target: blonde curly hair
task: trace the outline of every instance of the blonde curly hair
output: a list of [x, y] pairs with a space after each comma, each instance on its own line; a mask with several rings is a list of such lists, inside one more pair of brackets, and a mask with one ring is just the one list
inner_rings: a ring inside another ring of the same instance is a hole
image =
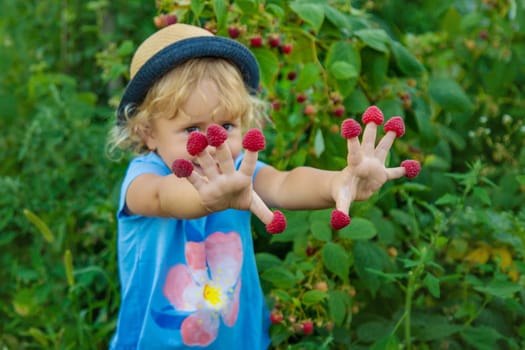
[[143, 138], [144, 132], [149, 126], [151, 121], [157, 118], [174, 118], [178, 111], [201, 81], [209, 80], [216, 84], [219, 93], [220, 107], [232, 116], [241, 116], [241, 127], [243, 131], [253, 127], [261, 127], [268, 109], [268, 104], [261, 99], [249, 93], [240, 73], [236, 67], [225, 59], [206, 57], [192, 59], [176, 67], [167, 73], [151, 87], [142, 103], [138, 106], [130, 105], [125, 107], [125, 122], [116, 124], [110, 131], [108, 146], [109, 153], [113, 153], [118, 149], [132, 152], [136, 154], [140, 154], [149, 152]]

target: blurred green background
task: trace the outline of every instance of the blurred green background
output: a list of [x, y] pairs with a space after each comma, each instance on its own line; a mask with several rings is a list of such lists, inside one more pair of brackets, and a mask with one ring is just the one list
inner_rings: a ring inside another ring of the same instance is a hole
[[[393, 181], [367, 202], [356, 203], [351, 207], [352, 225], [337, 233], [329, 228], [329, 211], [287, 213], [289, 224], [286, 233], [270, 238], [255, 219], [253, 227], [261, 280], [273, 314], [284, 316], [272, 326], [271, 335], [274, 349], [521, 349], [525, 348], [524, 257], [525, 231], [525, 99], [525, 5], [522, 0], [312, 1], [120, 1], [26, 1], [2, 0], [0, 20], [0, 242], [0, 348], [5, 349], [105, 349], [114, 329], [119, 297], [115, 244], [116, 240], [115, 212], [120, 182], [130, 154], [111, 160], [106, 153], [106, 135], [114, 121], [114, 110], [128, 77], [128, 64], [136, 46], [158, 28], [174, 21], [201, 25], [218, 35], [229, 36], [251, 47], [262, 68], [262, 95], [272, 103], [272, 124], [267, 126], [268, 148], [262, 159], [282, 169], [304, 164], [337, 170], [345, 165], [345, 142], [339, 135], [339, 124], [346, 118], [358, 118], [369, 105], [378, 105], [387, 117], [398, 115], [404, 117], [408, 133], [394, 145], [389, 161], [391, 167], [408, 158], [418, 159], [424, 167], [418, 179]], [[304, 334], [304, 322], [313, 322], [313, 334]], [[261, 37], [261, 45], [253, 45], [254, 37]]]

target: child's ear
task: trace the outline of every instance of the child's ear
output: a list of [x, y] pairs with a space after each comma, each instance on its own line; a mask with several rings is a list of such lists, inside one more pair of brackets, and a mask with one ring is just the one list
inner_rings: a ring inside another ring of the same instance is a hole
[[136, 132], [142, 140], [143, 142], [149, 150], [153, 151], [157, 149], [156, 140], [151, 125], [147, 124], [141, 124], [136, 126]]

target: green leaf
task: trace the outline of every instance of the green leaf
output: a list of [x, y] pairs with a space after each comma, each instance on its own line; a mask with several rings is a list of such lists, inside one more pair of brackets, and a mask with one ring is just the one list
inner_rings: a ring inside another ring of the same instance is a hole
[[296, 83], [296, 89], [299, 91], [303, 91], [308, 89], [317, 82], [319, 81], [320, 75], [320, 69], [318, 65], [314, 63], [309, 63], [305, 65], [299, 72], [298, 77]]
[[491, 204], [491, 199], [488, 193], [484, 188], [478, 187], [474, 187], [473, 190], [473, 195], [484, 204], [488, 206], [492, 205]]
[[492, 328], [484, 326], [479, 327], [471, 327], [461, 332], [461, 335], [464, 340], [474, 348], [478, 350], [490, 350], [497, 349], [497, 341], [503, 337], [498, 331]]
[[291, 288], [295, 285], [295, 276], [288, 270], [284, 268], [280, 267], [274, 267], [268, 269], [261, 274], [261, 278], [271, 283], [277, 287], [286, 289]]
[[279, 69], [279, 60], [275, 53], [268, 49], [264, 48], [251, 49], [252, 50], [259, 64], [261, 76], [261, 80], [265, 87], [269, 89], [273, 89], [275, 79], [278, 73]]
[[347, 253], [344, 248], [340, 245], [332, 242], [328, 242], [322, 249], [322, 256], [324, 265], [328, 270], [336, 275], [344, 281], [345, 283], [348, 282], [348, 275], [350, 266], [349, 257]]
[[474, 108], [469, 98], [459, 84], [454, 80], [446, 78], [432, 78], [429, 83], [429, 93], [432, 99], [445, 110], [451, 112], [469, 112]]
[[217, 26], [219, 31], [224, 30], [226, 29], [228, 10], [226, 2], [223, 0], [214, 0], [213, 2], [214, 12], [216, 16], [217, 20]]
[[195, 1], [191, 1], [191, 10], [193, 13], [195, 17], [199, 17], [201, 14], [204, 8], [205, 4], [205, 2], [201, 0], [197, 0]]
[[427, 288], [433, 297], [434, 295], [435, 299], [440, 297], [440, 288], [439, 279], [437, 278], [432, 274], [428, 272], [423, 281], [423, 283]]
[[328, 299], [328, 308], [333, 321], [334, 321], [335, 325], [340, 326], [342, 325], [345, 319], [347, 311], [351, 302], [349, 295], [345, 292], [341, 291], [330, 291]]
[[54, 240], [54, 236], [52, 232], [46, 223], [38, 216], [34, 213], [28, 209], [23, 209], [23, 213], [26, 217], [38, 230], [42, 235], [47, 242], [52, 243]]
[[455, 205], [459, 203], [460, 199], [458, 196], [452, 194], [448, 194], [448, 193], [444, 195], [436, 200], [435, 203], [437, 205]]
[[305, 3], [298, 1], [294, 1], [290, 4], [290, 8], [301, 18], [306, 22], [310, 24], [316, 32], [318, 32], [324, 20], [324, 9], [323, 5], [311, 3]]
[[321, 302], [328, 297], [327, 293], [322, 291], [316, 290], [312, 290], [304, 293], [302, 299], [302, 303], [307, 306], [309, 306], [320, 303]]
[[382, 29], [362, 29], [355, 32], [355, 35], [361, 39], [366, 45], [376, 50], [384, 53], [388, 53], [388, 45], [391, 40], [387, 33]]
[[312, 236], [316, 239], [322, 241], [329, 242], [332, 238], [332, 231], [326, 220], [324, 221], [314, 221], [311, 225], [310, 230], [311, 228]]
[[397, 41], [392, 41], [391, 45], [393, 56], [399, 69], [407, 76], [417, 76], [423, 73], [425, 69], [421, 63], [410, 53], [410, 51]]
[[356, 331], [358, 339], [364, 342], [373, 342], [386, 336], [390, 334], [392, 329], [392, 323], [386, 320], [379, 320], [377, 321], [373, 321], [365, 322], [358, 326]]
[[317, 129], [316, 135], [314, 141], [314, 147], [315, 155], [318, 157], [320, 157], [323, 153], [325, 150], [325, 144], [323, 134], [321, 128]]
[[259, 272], [262, 272], [268, 269], [268, 268], [281, 266], [282, 264], [281, 260], [276, 256], [272, 254], [263, 252], [261, 252], [256, 254], [255, 259], [256, 257], [256, 262]]
[[344, 238], [352, 240], [364, 240], [369, 239], [377, 235], [377, 231], [375, 225], [370, 221], [366, 219], [362, 218], [354, 218], [348, 226], [339, 231], [339, 235]]
[[357, 273], [365, 287], [374, 295], [381, 285], [381, 277], [375, 273], [370, 271], [369, 269], [385, 272], [391, 265], [389, 258], [384, 251], [369, 241], [358, 240], [354, 245], [352, 251], [354, 259], [354, 265]]
[[[361, 59], [363, 63], [362, 72], [366, 80], [366, 82], [372, 92], [379, 92], [382, 88], [384, 82], [387, 77], [388, 63], [388, 59], [387, 54], [366, 48], [361, 51]], [[401, 100], [396, 99], [399, 105], [401, 104]], [[384, 103], [385, 99], [380, 101]]]
[[507, 280], [498, 279], [493, 281], [487, 286], [475, 286], [474, 289], [480, 292], [488, 294], [496, 297], [505, 298], [511, 298], [516, 293], [523, 289], [519, 284], [514, 283]]
[[516, 175], [516, 180], [521, 184], [519, 185], [525, 186], [525, 175], [518, 175], [517, 177]]
[[348, 16], [332, 6], [326, 5], [324, 7], [324, 12], [327, 19], [337, 28], [347, 30], [349, 33], [352, 29], [351, 23]]
[[397, 350], [401, 347], [400, 346], [399, 342], [396, 336], [392, 334], [390, 334], [375, 341], [370, 349], [371, 350]]
[[353, 65], [343, 61], [337, 61], [329, 67], [329, 71], [336, 79], [341, 80], [347, 80], [349, 79], [358, 77], [358, 72]]
[[74, 286], [75, 282], [73, 270], [74, 270], [73, 265], [73, 259], [71, 251], [67, 249], [64, 254], [63, 258], [66, 275], [67, 281], [69, 286], [72, 287]]
[[238, 6], [244, 14], [248, 14], [257, 12], [258, 1], [252, 0], [237, 0], [233, 3]]

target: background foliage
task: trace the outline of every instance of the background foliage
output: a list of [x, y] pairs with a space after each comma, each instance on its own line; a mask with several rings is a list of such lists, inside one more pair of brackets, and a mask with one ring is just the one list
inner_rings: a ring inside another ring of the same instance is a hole
[[229, 36], [251, 47], [262, 67], [262, 93], [272, 104], [272, 125], [267, 125], [268, 150], [263, 159], [282, 169], [304, 164], [334, 169], [343, 166], [345, 145], [338, 133], [343, 118], [358, 118], [371, 103], [380, 107], [387, 117], [400, 114], [407, 124], [407, 135], [397, 141], [389, 161], [394, 166], [407, 157], [421, 160], [424, 169], [415, 181], [397, 180], [386, 185], [372, 200], [351, 206], [352, 225], [336, 233], [329, 228], [329, 211], [288, 212], [289, 228], [280, 236], [269, 237], [254, 220], [258, 266], [274, 324], [270, 332], [275, 349], [300, 349], [520, 349], [525, 347], [525, 296], [524, 288], [525, 201], [524, 92], [525, 76], [525, 4], [521, 0], [369, 1], [166, 1], [146, 2], [104, 1], [24, 2], [5, 0], [0, 19], [0, 129], [0, 258], [2, 262], [0, 296], [0, 347], [8, 349], [105, 349], [114, 328], [119, 298], [115, 246], [115, 206], [126, 161], [112, 162], [105, 153], [105, 136], [113, 120], [113, 110], [127, 78], [127, 66], [133, 50], [150, 32], [173, 21], [202, 25], [218, 35]]

